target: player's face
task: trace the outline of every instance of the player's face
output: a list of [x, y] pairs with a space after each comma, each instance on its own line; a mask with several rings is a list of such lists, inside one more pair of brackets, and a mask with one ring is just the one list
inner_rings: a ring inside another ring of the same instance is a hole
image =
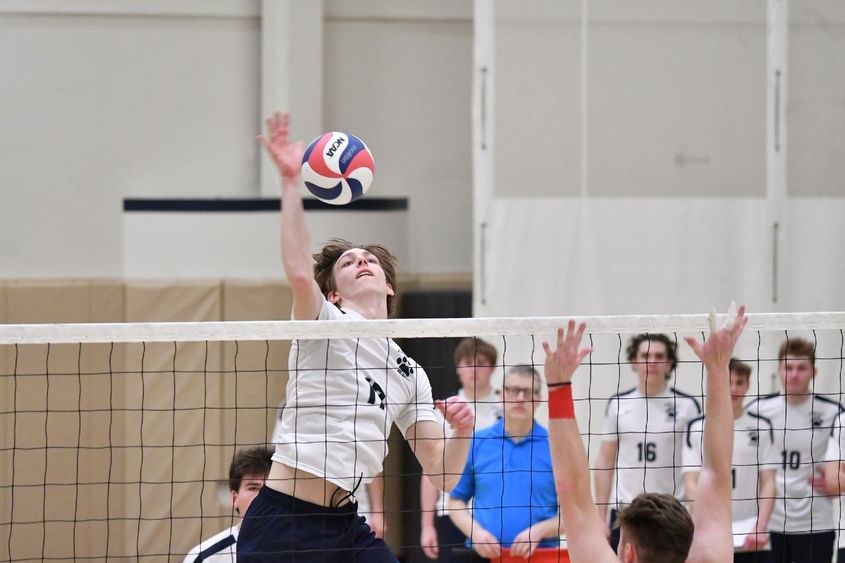
[[232, 500], [236, 513], [242, 517], [244, 516], [251, 503], [258, 493], [261, 487], [265, 484], [265, 475], [255, 475], [251, 474], [243, 477], [240, 487], [238, 491], [232, 491]]
[[640, 380], [640, 384], [641, 388], [653, 390], [660, 390], [665, 386], [666, 378], [671, 369], [671, 361], [669, 360], [666, 345], [662, 342], [650, 340], [645, 340], [640, 343], [633, 365], [633, 368]]
[[730, 375], [730, 392], [734, 405], [741, 405], [750, 387], [750, 377], [741, 375], [731, 372]]
[[462, 387], [467, 389], [480, 388], [484, 388], [488, 386], [495, 368], [487, 358], [481, 355], [477, 355], [473, 358], [467, 358], [461, 359], [456, 367], [456, 371]]
[[385, 273], [381, 266], [377, 257], [366, 250], [359, 248], [355, 248], [345, 251], [334, 265], [333, 269], [336, 291], [329, 293], [329, 300], [335, 304], [345, 299], [352, 299], [365, 293], [378, 292], [386, 297], [394, 294], [393, 288], [387, 283]]
[[504, 410], [504, 415], [507, 423], [508, 420], [520, 421], [526, 421], [534, 418], [534, 411], [537, 403], [540, 399], [540, 394], [539, 389], [533, 386], [533, 378], [528, 375], [524, 375], [516, 373], [511, 373], [506, 376], [503, 390]]
[[799, 357], [787, 355], [778, 365], [778, 374], [786, 394], [807, 394], [809, 390], [816, 371], [810, 359], [806, 357]]

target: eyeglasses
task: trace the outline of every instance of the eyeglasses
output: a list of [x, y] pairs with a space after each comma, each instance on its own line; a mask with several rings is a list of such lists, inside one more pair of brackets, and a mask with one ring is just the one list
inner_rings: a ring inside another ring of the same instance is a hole
[[504, 391], [506, 395], [512, 398], [518, 398], [522, 393], [527, 397], [533, 396], [537, 396], [540, 394], [539, 390], [534, 389], [530, 387], [510, 386], [504, 386]]

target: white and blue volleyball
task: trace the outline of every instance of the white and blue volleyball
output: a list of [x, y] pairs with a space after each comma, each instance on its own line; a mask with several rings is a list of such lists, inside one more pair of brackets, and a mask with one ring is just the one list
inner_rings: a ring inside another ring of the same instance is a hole
[[333, 205], [345, 205], [361, 197], [368, 189], [373, 180], [374, 164], [372, 154], [366, 145], [356, 136], [340, 132], [327, 132], [312, 141], [304, 153], [301, 169], [301, 175], [309, 192], [320, 200]]

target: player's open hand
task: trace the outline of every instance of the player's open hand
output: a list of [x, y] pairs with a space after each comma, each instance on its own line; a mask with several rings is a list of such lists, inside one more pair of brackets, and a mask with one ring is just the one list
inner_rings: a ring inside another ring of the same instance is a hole
[[705, 365], [708, 369], [719, 368], [727, 370], [735, 345], [747, 322], [745, 315], [745, 306], [740, 306], [734, 319], [729, 309], [728, 320], [722, 328], [717, 329], [715, 312], [710, 314], [710, 335], [703, 344], [690, 337], [684, 338], [693, 351]]
[[557, 332], [557, 342], [556, 347], [553, 351], [547, 342], [543, 342], [543, 347], [546, 354], [545, 367], [544, 371], [547, 385], [571, 382], [573, 375], [584, 358], [591, 352], [590, 348], [579, 348], [585, 329], [585, 324], [581, 323], [576, 329], [575, 321], [570, 320], [566, 330], [559, 328]]
[[287, 181], [296, 180], [299, 176], [304, 151], [302, 142], [297, 142], [292, 145], [289, 141], [289, 117], [288, 113], [275, 112], [272, 116], [266, 119], [267, 135], [258, 135], [258, 139], [276, 164], [283, 179]]
[[452, 396], [444, 400], [439, 400], [435, 401], [435, 406], [454, 430], [456, 435], [467, 435], [472, 433], [474, 428], [475, 417], [472, 409], [466, 401], [456, 396]]
[[532, 555], [537, 548], [541, 540], [540, 533], [529, 527], [518, 534], [514, 539], [511, 545], [510, 554], [515, 557], [521, 557], [527, 559]]

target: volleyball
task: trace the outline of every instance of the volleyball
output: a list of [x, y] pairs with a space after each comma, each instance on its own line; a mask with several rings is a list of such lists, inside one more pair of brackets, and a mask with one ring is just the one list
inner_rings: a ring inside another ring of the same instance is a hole
[[309, 192], [320, 200], [333, 205], [345, 205], [361, 197], [368, 189], [373, 179], [374, 163], [370, 150], [358, 137], [346, 133], [333, 131], [322, 134], [310, 143], [303, 156], [301, 171], [302, 177]]

